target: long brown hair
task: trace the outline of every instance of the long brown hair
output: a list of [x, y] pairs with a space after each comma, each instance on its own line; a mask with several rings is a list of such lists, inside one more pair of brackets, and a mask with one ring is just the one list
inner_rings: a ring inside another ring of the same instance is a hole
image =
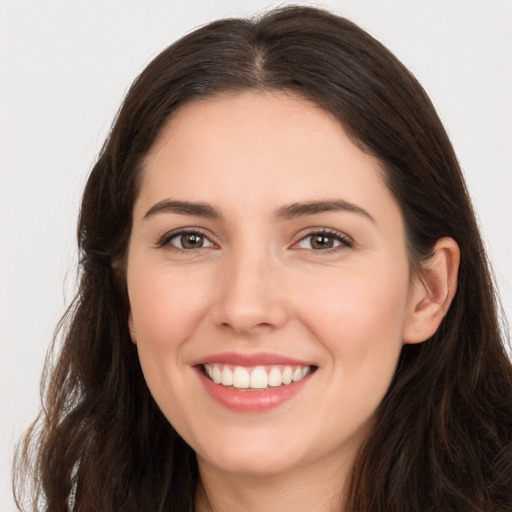
[[167, 119], [184, 103], [219, 93], [249, 89], [291, 91], [318, 104], [337, 119], [358, 146], [380, 160], [388, 184], [403, 212], [412, 268], [428, 258], [437, 239], [452, 236], [460, 246], [461, 258], [457, 294], [437, 333], [425, 343], [404, 346], [392, 384], [375, 414], [374, 426], [355, 463], [346, 491], [346, 510], [362, 512], [512, 511], [512, 373], [498, 319], [498, 306], [486, 256], [456, 156], [432, 104], [417, 81], [387, 49], [353, 23], [325, 11], [306, 7], [285, 7], [253, 20], [231, 19], [214, 22], [187, 35], [157, 56], [132, 85], [85, 187], [79, 220], [80, 280], [78, 294], [61, 324], [63, 343], [55, 360], [49, 359], [45, 379], [43, 411], [19, 449], [17, 490], [20, 507], [23, 491], [29, 490], [31, 510], [89, 512], [192, 511], [198, 476], [194, 453], [162, 415], [147, 389], [128, 330], [125, 284], [120, 265], [127, 251], [133, 206], [137, 195], [140, 165]]

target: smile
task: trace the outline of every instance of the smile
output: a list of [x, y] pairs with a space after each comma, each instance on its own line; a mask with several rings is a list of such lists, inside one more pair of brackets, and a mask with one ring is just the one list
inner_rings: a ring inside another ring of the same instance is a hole
[[232, 411], [244, 413], [263, 413], [285, 404], [296, 396], [302, 394], [304, 389], [311, 386], [310, 382], [319, 368], [306, 360], [300, 360], [279, 354], [267, 353], [245, 354], [233, 352], [211, 354], [193, 362], [191, 366], [195, 369], [200, 382], [213, 401]]
[[206, 376], [216, 384], [241, 390], [262, 390], [272, 387], [277, 387], [286, 386], [294, 382], [298, 382], [312, 372], [312, 367], [304, 365], [273, 365], [249, 367], [224, 364], [204, 364], [204, 371]]

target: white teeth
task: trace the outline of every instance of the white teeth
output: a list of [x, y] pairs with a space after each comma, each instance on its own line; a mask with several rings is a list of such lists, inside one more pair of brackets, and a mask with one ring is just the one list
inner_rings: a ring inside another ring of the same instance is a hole
[[295, 382], [301, 379], [302, 379], [303, 375], [302, 370], [301, 368], [296, 368], [293, 372], [292, 378], [293, 382]]
[[259, 366], [251, 368], [240, 366], [232, 366], [220, 364], [205, 364], [204, 367], [206, 373], [214, 383], [222, 385], [227, 387], [232, 386], [239, 389], [265, 389], [269, 387], [277, 387], [299, 381], [311, 372], [311, 366], [290, 366], [274, 365], [265, 367]]
[[212, 379], [216, 384], [220, 384], [222, 380], [222, 374], [220, 368], [216, 365], [214, 365], [213, 368], [212, 375]]
[[249, 373], [245, 367], [236, 366], [233, 372], [233, 383], [232, 385], [236, 388], [249, 388], [250, 382], [250, 377]]
[[222, 374], [222, 379], [221, 381], [222, 385], [227, 386], [233, 385], [233, 373], [230, 368], [229, 369], [226, 365], [223, 369]]
[[250, 387], [254, 389], [265, 389], [268, 385], [268, 378], [267, 373], [263, 367], [256, 367], [252, 372], [250, 378]]
[[292, 368], [290, 366], [286, 366], [282, 374], [282, 383], [286, 385], [291, 383], [292, 382], [293, 372]]
[[272, 387], [282, 386], [282, 374], [279, 368], [277, 367], [272, 367], [268, 375], [268, 385]]

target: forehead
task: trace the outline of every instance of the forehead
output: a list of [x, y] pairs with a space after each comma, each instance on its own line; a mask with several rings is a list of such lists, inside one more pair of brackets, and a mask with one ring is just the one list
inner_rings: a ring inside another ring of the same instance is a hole
[[369, 205], [378, 198], [395, 202], [382, 179], [382, 170], [377, 159], [365, 153], [351, 141], [339, 122], [317, 105], [295, 95], [282, 92], [250, 92], [219, 96], [189, 103], [180, 108], [166, 124], [144, 162], [140, 200], [146, 204], [154, 203], [168, 195], [182, 199], [217, 203], [226, 207], [241, 203], [249, 210], [252, 203], [279, 204], [334, 196]]

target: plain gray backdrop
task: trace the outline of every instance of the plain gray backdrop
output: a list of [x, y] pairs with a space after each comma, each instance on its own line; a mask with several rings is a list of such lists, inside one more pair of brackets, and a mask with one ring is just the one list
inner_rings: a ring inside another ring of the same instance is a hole
[[[153, 56], [178, 37], [201, 24], [220, 17], [251, 14], [289, 2], [243, 0], [0, 0], [0, 512], [15, 511], [10, 491], [10, 467], [14, 445], [38, 409], [38, 389], [43, 360], [57, 322], [73, 295], [76, 274], [75, 231], [77, 208], [84, 182], [127, 87]], [[312, 3], [329, 8], [355, 21], [389, 47], [414, 73], [429, 93], [446, 127], [466, 175], [494, 267], [509, 322], [512, 317], [511, 211], [512, 189], [512, 0], [336, 0]]]

